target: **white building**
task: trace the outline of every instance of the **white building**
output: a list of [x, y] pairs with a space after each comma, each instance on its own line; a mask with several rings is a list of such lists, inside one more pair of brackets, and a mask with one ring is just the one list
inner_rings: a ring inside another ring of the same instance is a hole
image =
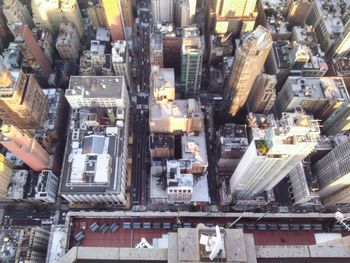
[[112, 45], [112, 60], [114, 72], [116, 76], [123, 76], [126, 82], [126, 84], [129, 90], [132, 88], [131, 66], [129, 54], [127, 41], [114, 41]]
[[37, 200], [49, 203], [54, 203], [56, 202], [56, 198], [59, 185], [59, 180], [57, 176], [50, 170], [43, 170], [39, 175], [37, 184], [35, 187], [35, 195], [34, 199]]
[[173, 12], [174, 4], [173, 0], [151, 0], [151, 4], [152, 14], [153, 23], [169, 22], [173, 22]]
[[129, 104], [129, 98], [124, 79], [124, 77], [120, 76], [109, 77], [101, 76], [72, 76], [70, 79], [70, 84], [68, 88], [65, 93], [66, 98], [73, 109], [76, 109], [84, 107], [89, 108], [94, 108], [98, 107], [107, 108], [127, 108]]
[[70, 120], [70, 127], [62, 173], [60, 188], [60, 195], [71, 203], [110, 203], [122, 206], [126, 205], [126, 196], [128, 147], [129, 99], [123, 77], [98, 77], [71, 77], [70, 86], [66, 92], [66, 96], [73, 109]]
[[236, 198], [250, 198], [260, 194], [264, 191], [269, 191], [287, 175], [302, 160], [312, 152], [316, 145], [318, 137], [320, 133], [318, 123], [309, 116], [302, 113], [283, 113], [282, 117], [277, 125], [270, 126], [266, 131], [261, 134], [260, 138], [254, 138], [237, 167], [230, 180], [230, 185], [231, 191]]

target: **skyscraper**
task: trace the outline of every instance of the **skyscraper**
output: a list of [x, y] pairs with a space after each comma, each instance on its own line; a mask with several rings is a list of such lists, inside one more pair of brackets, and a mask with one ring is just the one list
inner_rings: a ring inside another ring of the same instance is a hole
[[8, 125], [2, 125], [0, 129], [0, 143], [15, 155], [32, 169], [35, 171], [41, 171], [44, 169], [48, 168], [49, 160], [49, 155], [39, 143], [34, 139], [25, 134], [19, 129], [14, 126]]
[[53, 74], [53, 70], [48, 59], [34, 37], [32, 32], [27, 25], [19, 24], [14, 24], [13, 31], [15, 35], [15, 42], [18, 46], [24, 58], [24, 65], [29, 67], [39, 76], [47, 80], [52, 72]]
[[349, 184], [350, 176], [350, 141], [348, 137], [345, 141], [338, 145], [330, 152], [315, 164], [313, 167], [320, 186], [319, 196], [325, 205], [335, 205], [341, 203], [350, 203], [350, 182]]
[[73, 23], [76, 27], [81, 38], [84, 34], [84, 26], [81, 13], [78, 5], [76, 0], [54, 0], [50, 1], [42, 0], [32, 0], [31, 5], [32, 3], [33, 19], [35, 23], [38, 27], [43, 27], [48, 30], [54, 35], [56, 35], [60, 22], [69, 22]]
[[243, 157], [237, 167], [230, 180], [231, 193], [237, 198], [251, 198], [262, 193], [264, 191], [270, 191], [278, 183], [307, 156], [314, 150], [320, 131], [317, 121], [311, 117], [302, 113], [284, 113], [279, 122], [273, 123], [271, 125], [262, 136], [257, 136], [253, 139]]
[[33, 74], [25, 74], [21, 71], [17, 78], [13, 77], [6, 67], [2, 65], [0, 60], [0, 118], [7, 124], [15, 125], [21, 129], [34, 129], [40, 127], [46, 115], [47, 99]]
[[169, 22], [173, 22], [173, 15], [174, 1], [172, 0], [151, 0], [151, 7], [152, 13], [153, 23]]
[[178, 28], [179, 27], [191, 26], [193, 23], [196, 10], [196, 8], [197, 0], [176, 0], [175, 3], [174, 9], [175, 17], [175, 24]]
[[243, 36], [241, 40], [237, 40], [237, 46], [234, 63], [232, 67], [231, 75], [224, 90], [224, 99], [222, 107], [223, 114], [235, 116], [239, 110], [243, 107], [247, 100], [250, 92], [257, 77], [261, 72], [269, 52], [272, 46], [272, 37], [268, 30], [261, 26], [258, 26], [255, 30]]
[[202, 70], [202, 64], [204, 49], [204, 38], [200, 36], [200, 33], [197, 27], [184, 27], [183, 30], [183, 36], [181, 56], [181, 81], [184, 88], [184, 94], [186, 98], [194, 97], [198, 95], [201, 86]]
[[127, 38], [126, 37], [122, 12], [120, 2], [120, 0], [116, 1], [117, 0], [101, 0], [102, 6], [104, 11], [106, 23], [107, 23], [107, 27], [109, 28], [111, 33], [111, 37], [113, 41], [121, 40], [125, 40]]
[[216, 0], [214, 5], [215, 11], [215, 32], [219, 34], [225, 34], [231, 33], [235, 36], [239, 36], [239, 33], [244, 33], [253, 30], [255, 23], [257, 12], [255, 12], [256, 0]]
[[27, 6], [23, 4], [18, 0], [4, 0], [3, 11], [6, 18], [9, 29], [12, 31], [13, 25], [16, 23], [20, 23], [28, 25], [31, 29], [34, 25], [31, 15]]

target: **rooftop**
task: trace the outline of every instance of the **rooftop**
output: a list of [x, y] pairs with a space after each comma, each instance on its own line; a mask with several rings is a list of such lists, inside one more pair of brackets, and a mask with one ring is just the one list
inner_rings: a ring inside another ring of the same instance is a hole
[[337, 35], [343, 33], [345, 29], [344, 27], [343, 20], [342, 22], [344, 16], [348, 15], [346, 10], [349, 10], [349, 3], [350, 2], [341, 0], [342, 1], [334, 0], [320, 0], [315, 2], [318, 9], [323, 17], [325, 23], [326, 31], [333, 36], [331, 37], [335, 39]]
[[237, 125], [232, 123], [228, 123], [221, 127], [219, 131], [220, 141], [221, 147], [228, 148], [228, 149], [237, 148], [246, 148], [249, 146], [247, 133], [245, 125]]
[[73, 23], [67, 22], [63, 22], [59, 24], [59, 29], [58, 36], [56, 41], [56, 45], [69, 44], [71, 43], [74, 34], [78, 35], [78, 32]]
[[203, 112], [201, 111], [199, 102], [198, 102], [194, 99], [190, 99], [186, 100], [175, 100], [171, 102], [165, 103], [152, 103], [150, 106], [150, 119], [170, 118], [179, 118], [184, 119], [189, 118], [193, 115], [203, 116]]
[[127, 41], [116, 41], [112, 43], [112, 59], [113, 63], [126, 63], [127, 58], [128, 59], [126, 55], [127, 55]]
[[319, 78], [307, 77], [288, 77], [287, 82], [291, 85], [294, 95], [298, 97], [306, 97], [316, 99], [329, 99], [337, 101], [350, 101], [349, 95], [346, 89], [345, 83], [341, 77], [323, 77]]
[[112, 97], [118, 99], [122, 98], [122, 93], [124, 78], [120, 76], [112, 76], [114, 77], [106, 76], [71, 76], [70, 80], [69, 89], [66, 90], [66, 96], [81, 96], [85, 98], [110, 98]]
[[174, 136], [168, 135], [158, 135], [152, 134], [150, 137], [149, 143], [149, 147], [150, 149], [161, 148], [167, 148], [174, 149]]
[[0, 260], [3, 262], [14, 262], [14, 261], [16, 257], [17, 249], [21, 231], [19, 230], [11, 230], [4, 229], [0, 230], [0, 248], [1, 246], [0, 255]]
[[348, 57], [340, 57], [338, 58], [334, 58], [332, 61], [331, 66], [336, 74], [339, 76], [345, 77], [349, 77], [350, 75], [350, 58]]
[[194, 165], [199, 165], [208, 166], [208, 162], [207, 151], [205, 134], [206, 133], [202, 132], [197, 135], [191, 134], [184, 135], [181, 137], [182, 151], [182, 159], [192, 160], [191, 161], [193, 166]]
[[66, 226], [62, 225], [52, 225], [51, 230], [49, 244], [46, 260], [46, 262], [53, 263], [59, 263], [61, 258], [65, 253], [66, 252], [65, 247], [67, 243], [67, 241], [68, 235], [67, 237], [68, 230]]
[[115, 126], [104, 119], [108, 119], [107, 112], [99, 112], [96, 114], [102, 116], [94, 121], [89, 120], [93, 111], [86, 109], [74, 110], [71, 116], [71, 125], [68, 135], [68, 139], [61, 180], [61, 186], [60, 190], [61, 194], [72, 193], [78, 193], [85, 194], [93, 192], [100, 192], [120, 193], [122, 172], [121, 165], [125, 154], [123, 150], [124, 136], [124, 121], [118, 120]]
[[10, 199], [14, 199], [16, 200], [23, 199], [26, 191], [25, 189], [25, 185], [27, 184], [28, 171], [26, 170], [14, 170], [11, 179], [10, 183], [8, 187], [7, 194], [6, 198]]

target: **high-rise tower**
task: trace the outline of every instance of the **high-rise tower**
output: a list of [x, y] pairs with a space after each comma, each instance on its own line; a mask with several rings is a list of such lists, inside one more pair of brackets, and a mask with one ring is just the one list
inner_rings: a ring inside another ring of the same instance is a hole
[[49, 161], [49, 155], [35, 139], [29, 137], [25, 134], [19, 129], [14, 126], [8, 125], [2, 125], [0, 133], [0, 143], [35, 171], [40, 171], [48, 167]]
[[47, 99], [33, 74], [25, 74], [21, 71], [17, 78], [13, 77], [7, 68], [2, 64], [0, 59], [0, 119], [1, 119], [8, 124], [15, 125], [19, 128], [28, 129], [32, 129], [40, 127], [46, 115]]
[[7, 20], [8, 27], [12, 32], [13, 24], [18, 23], [27, 24], [30, 28], [34, 28], [34, 24], [31, 15], [27, 6], [23, 4], [18, 0], [4, 0], [3, 8], [3, 12]]
[[257, 77], [262, 70], [267, 57], [272, 45], [272, 37], [269, 31], [265, 28], [259, 25], [255, 30], [243, 36], [241, 40], [237, 40], [237, 46], [234, 63], [232, 68], [231, 75], [224, 91], [224, 101], [222, 107], [223, 114], [235, 116], [239, 110], [243, 107], [246, 102], [250, 92]]
[[101, 0], [102, 5], [104, 12], [107, 25], [111, 32], [111, 37], [113, 41], [121, 40], [125, 40], [126, 36], [123, 18], [120, 2], [121, 1], [111, 0]]
[[277, 184], [294, 168], [307, 156], [313, 151], [317, 143], [317, 139], [320, 133], [318, 122], [311, 117], [302, 113], [284, 113], [279, 122], [272, 122], [262, 136], [257, 136], [253, 139], [232, 176], [230, 182], [231, 193], [237, 198], [250, 198], [260, 194], [264, 191], [270, 191]]
[[32, 32], [27, 25], [19, 24], [14, 24], [13, 31], [15, 35], [15, 42], [18, 46], [24, 58], [24, 65], [31, 68], [37, 75], [47, 80], [52, 72], [53, 74], [53, 70], [48, 59], [34, 37]]
[[169, 22], [173, 22], [173, 15], [174, 1], [172, 0], [151, 0], [152, 15], [153, 21], [154, 23]]
[[183, 36], [181, 56], [181, 81], [184, 88], [184, 93], [186, 98], [190, 98], [198, 95], [200, 88], [201, 84], [202, 70], [202, 64], [204, 48], [204, 39], [200, 35], [200, 33], [197, 27], [184, 27], [183, 30]]
[[77, 29], [81, 38], [84, 34], [84, 26], [81, 13], [78, 5], [76, 0], [49, 0], [51, 1], [43, 0], [32, 0], [31, 4], [33, 13], [33, 19], [35, 23], [38, 27], [43, 27], [48, 30], [55, 36], [58, 31], [58, 27], [61, 22], [70, 22], [74, 24]]

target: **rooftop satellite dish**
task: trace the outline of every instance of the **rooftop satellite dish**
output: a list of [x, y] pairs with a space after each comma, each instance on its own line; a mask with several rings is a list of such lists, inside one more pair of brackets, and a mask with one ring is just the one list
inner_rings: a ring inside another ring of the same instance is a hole
[[222, 239], [219, 227], [220, 226], [216, 225], [215, 230], [216, 234], [215, 236], [211, 236], [201, 235], [200, 240], [200, 244], [205, 245], [205, 248], [207, 252], [210, 252], [209, 258], [213, 261], [219, 254], [220, 252], [224, 250]]

